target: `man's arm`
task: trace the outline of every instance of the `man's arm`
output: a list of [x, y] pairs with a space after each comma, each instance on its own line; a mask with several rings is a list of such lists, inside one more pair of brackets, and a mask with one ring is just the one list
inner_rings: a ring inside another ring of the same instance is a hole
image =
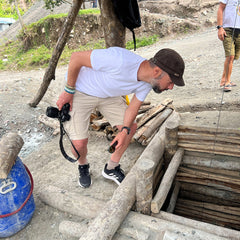
[[[90, 58], [92, 51], [91, 49], [90, 51], [74, 52], [71, 56], [68, 68], [67, 85], [74, 88], [76, 83], [79, 72], [82, 66], [90, 67], [91, 69], [91, 60]], [[60, 111], [65, 103], [70, 103], [70, 110], [72, 109], [73, 95], [73, 94], [68, 93], [65, 91], [63, 91], [59, 97], [58, 101], [56, 103], [59, 109]]]
[[[225, 4], [221, 2], [220, 1], [218, 10], [217, 15], [217, 24], [218, 26], [222, 26], [223, 24], [223, 13], [225, 9], [226, 5], [227, 4]], [[222, 41], [223, 41], [225, 36], [226, 36], [226, 33], [224, 29], [222, 28], [224, 27], [222, 27], [218, 29], [218, 38]]]
[[[138, 113], [138, 111], [142, 103], [140, 100], [139, 101], [135, 95], [134, 95], [128, 107], [125, 112], [123, 126], [125, 126], [131, 128], [134, 121]], [[116, 147], [116, 149], [122, 148], [125, 150], [127, 147], [131, 139], [128, 138], [131, 137], [132, 137], [134, 133], [132, 131], [129, 136], [127, 133], [128, 131], [127, 129], [123, 129], [122, 131], [118, 133], [111, 144], [111, 145], [116, 141], [118, 141], [118, 143]], [[121, 129], [122, 125], [121, 127], [120, 125], [120, 131]]]

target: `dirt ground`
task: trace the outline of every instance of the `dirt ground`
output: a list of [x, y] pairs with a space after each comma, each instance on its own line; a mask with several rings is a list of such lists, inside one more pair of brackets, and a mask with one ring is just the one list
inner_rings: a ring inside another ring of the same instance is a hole
[[[28, 104], [34, 97], [41, 83], [45, 70], [41, 69], [28, 72], [0, 72], [0, 137], [9, 131], [17, 131], [25, 143], [19, 155], [30, 170], [33, 176], [35, 185], [34, 190], [36, 209], [31, 221], [22, 231], [7, 239], [12, 240], [60, 240], [65, 239], [72, 240], [76, 239], [59, 233], [58, 228], [62, 220], [85, 221], [81, 218], [57, 210], [43, 203], [39, 197], [39, 193], [44, 185], [52, 185], [88, 196], [107, 201], [111, 198], [113, 192], [117, 186], [101, 177], [101, 171], [105, 163], [110, 157], [107, 151], [109, 143], [103, 133], [90, 132], [89, 153], [88, 157], [91, 167], [93, 183], [89, 189], [82, 189], [77, 185], [78, 178], [77, 165], [68, 162], [62, 157], [58, 145], [59, 136], [53, 136], [53, 130], [38, 121], [39, 114], [44, 114], [48, 106], [54, 106], [61, 89], [61, 85], [67, 66], [57, 68], [56, 80], [51, 83], [49, 89], [37, 108], [30, 108]], [[181, 113], [181, 123], [188, 125], [209, 126], [223, 128], [240, 128], [240, 123], [239, 119], [240, 113], [239, 107], [240, 103], [240, 83], [239, 79], [240, 71], [239, 62], [235, 62], [233, 67], [232, 80], [238, 84], [231, 92], [223, 93], [219, 86], [224, 60], [224, 55], [221, 42], [217, 38], [217, 31], [212, 27], [201, 32], [173, 39], [164, 39], [152, 46], [137, 49], [136, 53], [149, 59], [161, 48], [173, 48], [183, 56], [186, 66], [184, 77], [186, 86], [181, 88], [175, 87], [172, 91], [168, 91], [158, 95], [152, 92], [146, 98], [154, 105], [158, 104], [166, 98], [172, 98], [174, 107]], [[122, 167], [128, 172], [145, 148], [136, 143], [132, 143], [121, 160]]]

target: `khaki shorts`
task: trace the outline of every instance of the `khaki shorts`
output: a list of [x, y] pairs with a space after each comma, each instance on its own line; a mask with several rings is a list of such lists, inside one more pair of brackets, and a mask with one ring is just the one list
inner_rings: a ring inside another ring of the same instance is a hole
[[101, 113], [108, 121], [112, 126], [123, 125], [124, 116], [127, 106], [126, 102], [123, 97], [100, 98], [84, 94], [78, 91], [76, 91], [74, 95], [73, 102], [73, 107], [69, 114], [71, 115], [70, 121], [65, 122], [64, 125], [65, 129], [69, 135], [72, 140], [79, 140], [83, 139], [88, 138], [88, 131], [90, 120], [90, 116], [93, 111], [97, 108]]
[[224, 30], [226, 31], [227, 36], [225, 36], [223, 43], [224, 48], [225, 52], [225, 57], [231, 56], [235, 56], [234, 59], [237, 60], [239, 58], [240, 54], [240, 32], [238, 35], [236, 28], [234, 32], [235, 33], [233, 37], [233, 29], [229, 28], [225, 28]]

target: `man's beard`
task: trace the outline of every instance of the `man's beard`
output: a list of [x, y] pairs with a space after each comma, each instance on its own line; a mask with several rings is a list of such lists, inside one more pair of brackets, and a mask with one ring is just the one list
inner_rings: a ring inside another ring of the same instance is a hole
[[152, 88], [154, 92], [158, 94], [162, 93], [162, 90], [157, 86], [153, 86]]

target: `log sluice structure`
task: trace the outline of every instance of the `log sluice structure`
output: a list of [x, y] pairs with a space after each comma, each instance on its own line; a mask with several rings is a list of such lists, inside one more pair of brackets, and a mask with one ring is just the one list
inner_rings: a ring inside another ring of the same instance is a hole
[[[138, 129], [133, 139], [146, 147], [119, 187], [115, 190], [111, 199], [106, 203], [100, 200], [80, 195], [52, 186], [46, 186], [40, 194], [41, 199], [46, 203], [58, 209], [89, 219], [89, 224], [65, 221], [60, 224], [59, 232], [77, 237], [81, 240], [133, 239], [146, 240], [171, 240], [175, 239], [184, 240], [222, 240], [227, 239], [240, 240], [240, 130], [233, 129], [209, 128], [181, 125], [180, 114], [174, 110], [171, 99], [167, 99], [163, 103], [155, 107], [144, 105], [137, 119]], [[98, 119], [92, 117], [91, 122], [92, 129], [99, 130], [104, 123], [105, 130], [109, 125], [102, 119], [97, 123]], [[114, 136], [114, 129], [106, 129], [106, 134]]]

